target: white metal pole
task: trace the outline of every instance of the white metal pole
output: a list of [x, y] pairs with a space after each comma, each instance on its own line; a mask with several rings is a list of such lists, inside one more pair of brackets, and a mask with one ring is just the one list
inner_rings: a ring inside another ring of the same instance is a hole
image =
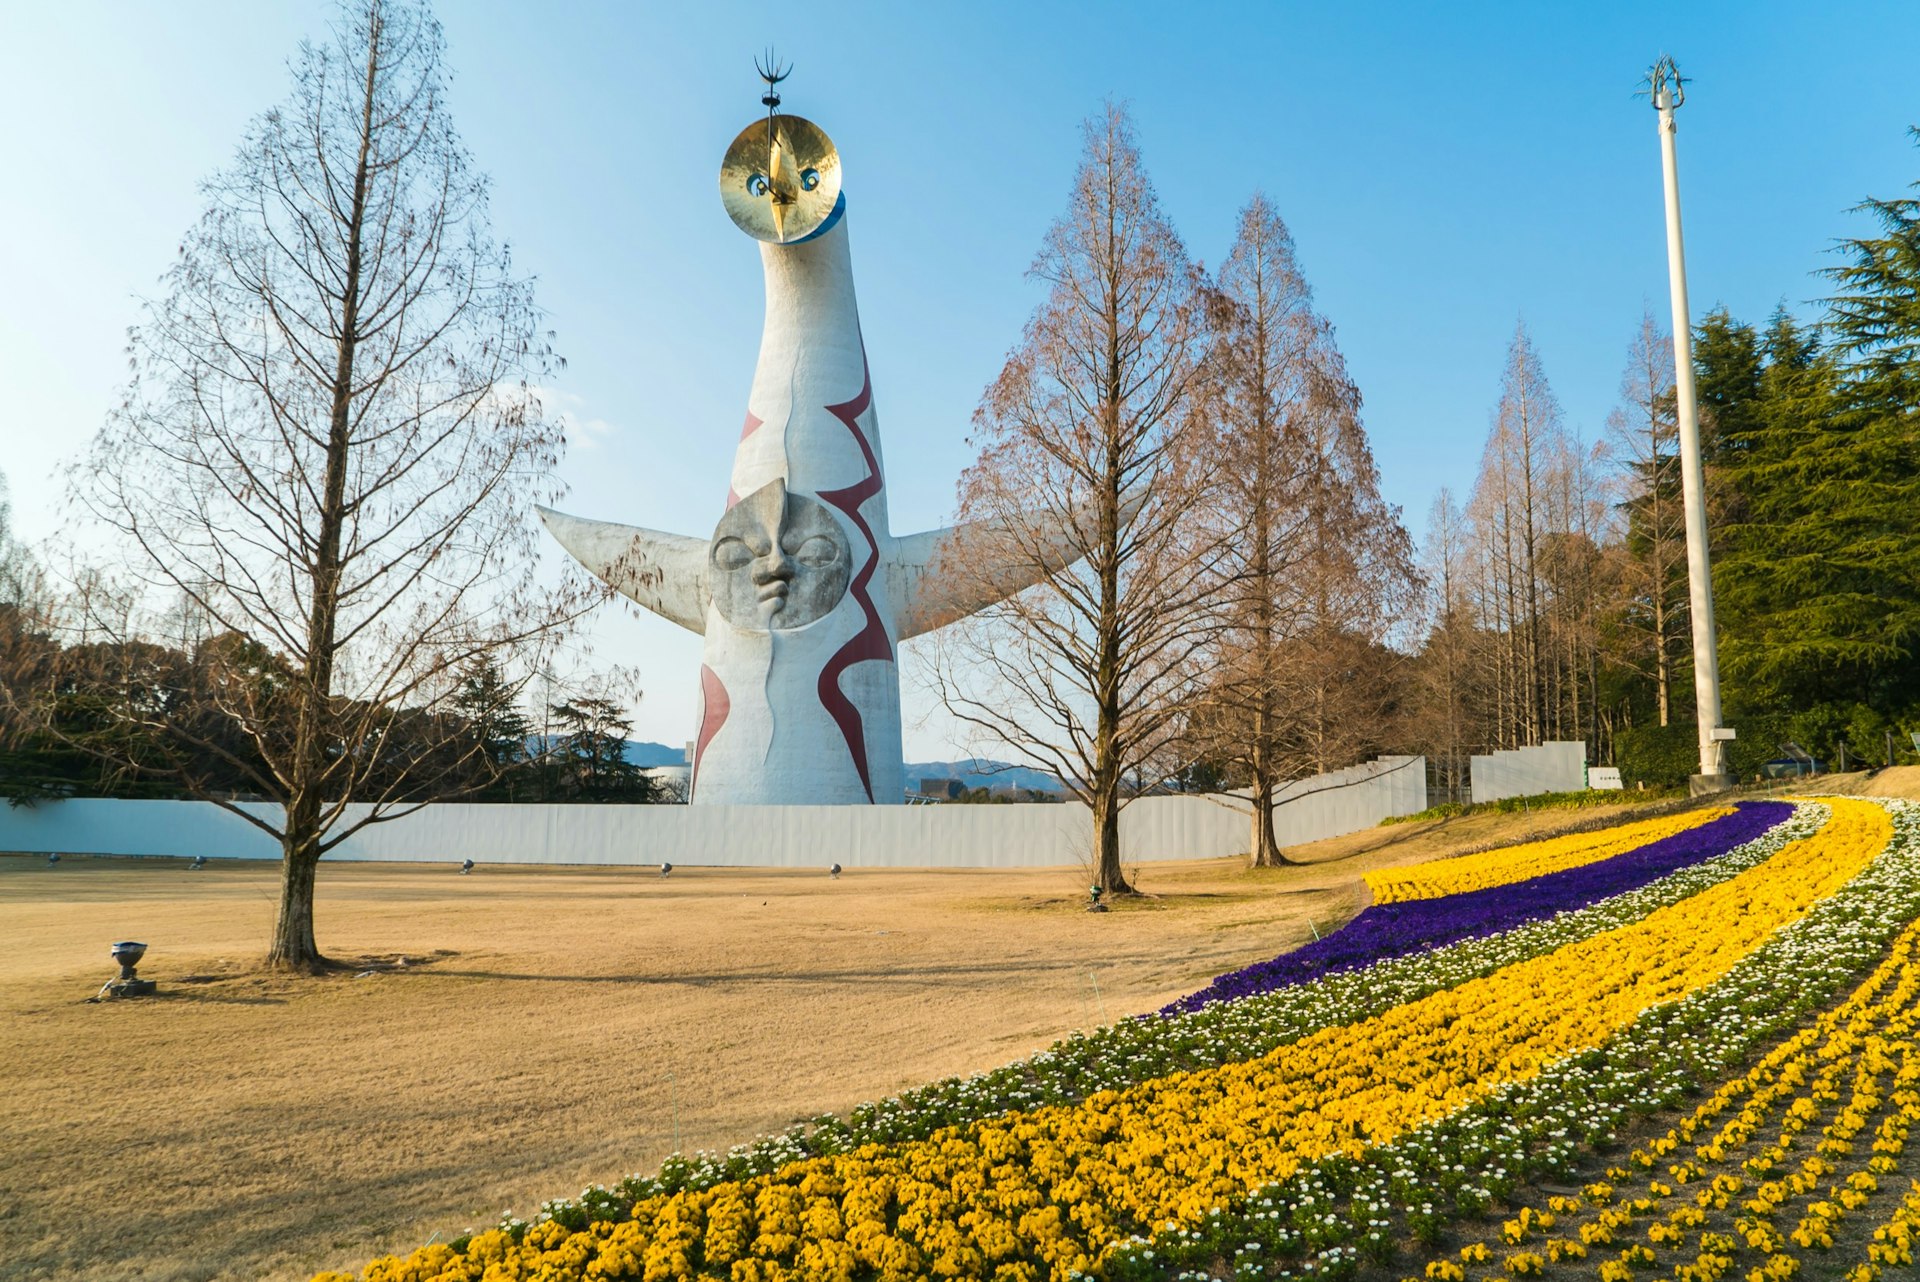
[[1675, 85], [1656, 73], [1653, 91], [1662, 149], [1676, 381], [1677, 412], [1689, 583], [1699, 755], [1701, 782], [1710, 787], [1728, 785], [1724, 743], [1715, 735], [1722, 717], [1704, 491], [1678, 187], [1675, 130]]

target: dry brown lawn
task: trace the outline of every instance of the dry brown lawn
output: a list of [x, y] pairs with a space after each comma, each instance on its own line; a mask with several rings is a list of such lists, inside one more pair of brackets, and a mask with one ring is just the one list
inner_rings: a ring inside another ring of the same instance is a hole
[[[191, 873], [177, 860], [0, 858], [0, 1277], [176, 1280], [295, 1278], [417, 1246], [657, 1164], [673, 1149], [719, 1148], [935, 1078], [998, 1066], [1078, 1029], [1158, 1006], [1226, 970], [1284, 951], [1344, 922], [1366, 901], [1360, 873], [1558, 831], [1594, 816], [1564, 812], [1397, 825], [1297, 850], [1305, 866], [1252, 872], [1232, 862], [1148, 865], [1138, 876], [1147, 898], [1088, 915], [1079, 870], [782, 872], [679, 868], [667, 880], [646, 869], [483, 867], [465, 878], [448, 865], [322, 865], [318, 913], [323, 948], [360, 966], [321, 981], [267, 976], [251, 969], [272, 923], [277, 867], [226, 864]], [[161, 983], [157, 999], [86, 1003], [113, 971], [106, 949], [123, 937], [150, 943], [142, 974]]]
[[1866, 797], [1899, 798], [1920, 800], [1920, 766], [1896, 766], [1872, 772], [1860, 772], [1819, 777], [1817, 790]]

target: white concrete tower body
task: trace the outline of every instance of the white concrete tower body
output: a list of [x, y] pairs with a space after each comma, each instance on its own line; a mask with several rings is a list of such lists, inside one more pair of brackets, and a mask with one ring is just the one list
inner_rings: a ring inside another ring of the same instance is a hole
[[694, 744], [691, 801], [696, 804], [886, 804], [904, 801], [897, 642], [955, 620], [1026, 587], [1075, 558], [1065, 529], [1032, 564], [969, 566], [966, 574], [943, 573], [939, 559], [957, 547], [954, 530], [935, 530], [897, 540], [890, 534], [878, 424], [856, 302], [838, 155], [824, 133], [802, 118], [772, 114], [737, 136], [721, 169], [721, 195], [735, 223], [761, 242], [767, 316], [724, 511], [708, 539], [541, 511], [549, 531], [587, 568], [637, 603], [704, 636], [700, 713]]

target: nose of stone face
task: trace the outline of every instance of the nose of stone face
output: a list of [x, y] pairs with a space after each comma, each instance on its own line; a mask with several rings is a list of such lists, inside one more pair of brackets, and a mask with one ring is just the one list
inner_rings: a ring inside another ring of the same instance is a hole
[[775, 583], [789, 583], [794, 575], [793, 559], [776, 542], [769, 553], [755, 561], [753, 569], [754, 582], [763, 586]]

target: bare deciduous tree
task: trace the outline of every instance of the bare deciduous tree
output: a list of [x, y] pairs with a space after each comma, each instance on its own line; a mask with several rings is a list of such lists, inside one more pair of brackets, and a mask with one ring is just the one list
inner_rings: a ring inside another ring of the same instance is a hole
[[1450, 764], [1465, 750], [1512, 748], [1554, 738], [1604, 743], [1612, 730], [1602, 700], [1601, 636], [1611, 588], [1609, 565], [1615, 534], [1609, 515], [1605, 449], [1566, 431], [1537, 354], [1523, 327], [1513, 340], [1473, 493], [1464, 512], [1437, 504], [1430, 534], [1428, 561], [1438, 572], [1439, 599], [1430, 599], [1422, 743], [1443, 748]]
[[941, 572], [999, 582], [998, 566], [1035, 566], [1039, 585], [938, 634], [933, 674], [946, 707], [960, 720], [1028, 760], [1054, 771], [1092, 811], [1094, 876], [1104, 891], [1128, 892], [1120, 860], [1117, 815], [1131, 794], [1168, 776], [1179, 764], [1170, 757], [1207, 631], [1196, 624], [1210, 579], [1183, 521], [1196, 479], [1194, 395], [1206, 337], [1200, 276], [1160, 209], [1124, 108], [1111, 104], [1085, 125], [1085, 144], [1065, 214], [1050, 228], [1030, 274], [1049, 289], [974, 418], [980, 457], [962, 478], [959, 507], [968, 532], [943, 554]]
[[0, 604], [16, 604], [39, 594], [39, 573], [32, 557], [14, 536], [7, 482], [4, 474], [0, 474]]
[[1494, 659], [1497, 717], [1491, 741], [1502, 748], [1541, 742], [1547, 726], [1546, 636], [1541, 601], [1540, 551], [1547, 531], [1548, 468], [1561, 432], [1559, 408], [1525, 327], [1519, 326], [1511, 343], [1499, 397], [1468, 512], [1483, 548], [1478, 614], [1500, 644]]
[[1259, 867], [1285, 862], [1274, 835], [1272, 794], [1285, 779], [1342, 765], [1379, 721], [1369, 703], [1386, 689], [1357, 658], [1378, 640], [1386, 619], [1408, 600], [1412, 574], [1407, 536], [1378, 494], [1377, 475], [1359, 418], [1360, 394], [1348, 376], [1328, 322], [1316, 313], [1286, 225], [1264, 196], [1257, 194], [1240, 214], [1236, 239], [1219, 273], [1205, 470], [1210, 482], [1197, 497], [1196, 519], [1217, 549], [1211, 594], [1219, 623], [1200, 715], [1193, 719], [1201, 755], [1241, 766], [1250, 784], [1252, 862]]
[[1672, 340], [1660, 330], [1649, 310], [1630, 344], [1621, 383], [1621, 403], [1608, 417], [1608, 429], [1621, 451], [1627, 489], [1624, 505], [1628, 521], [1622, 559], [1622, 597], [1617, 618], [1631, 640], [1620, 657], [1654, 681], [1658, 724], [1670, 724], [1675, 663], [1686, 632], [1687, 589], [1683, 516], [1680, 488]]
[[1416, 718], [1418, 744], [1435, 764], [1447, 802], [1458, 800], [1467, 787], [1465, 759], [1480, 741], [1471, 728], [1486, 680], [1477, 659], [1478, 639], [1470, 592], [1472, 556], [1466, 519], [1450, 490], [1443, 486], [1430, 508], [1422, 566], [1428, 590], [1426, 628], [1417, 691], [1421, 707]]
[[1601, 617], [1604, 611], [1606, 543], [1611, 531], [1607, 503], [1608, 486], [1601, 470], [1608, 456], [1605, 444], [1589, 446], [1574, 433], [1560, 432], [1549, 443], [1546, 477], [1545, 532], [1539, 564], [1545, 601], [1547, 646], [1543, 650], [1547, 734], [1556, 739], [1599, 742], [1598, 675]]
[[[203, 186], [211, 202], [130, 342], [135, 374], [124, 401], [73, 478], [80, 507], [124, 535], [147, 592], [186, 600], [213, 630], [248, 639], [273, 655], [274, 679], [213, 664], [196, 694], [202, 714], [168, 726], [195, 751], [224, 753], [281, 812], [276, 818], [215, 797], [280, 842], [284, 881], [267, 964], [306, 971], [326, 965], [313, 936], [316, 861], [355, 831], [432, 798], [458, 771], [459, 752], [420, 747], [423, 733], [479, 751], [460, 718], [446, 714], [467, 664], [483, 655], [506, 659], [540, 643], [578, 607], [577, 587], [550, 591], [535, 584], [532, 503], [552, 500], [563, 433], [544, 417], [531, 382], [556, 365], [531, 290], [488, 233], [486, 189], [447, 114], [440, 28], [424, 6], [396, 0], [347, 0], [328, 39], [300, 47], [288, 99], [253, 122], [233, 164]], [[237, 755], [209, 725], [237, 732], [248, 751]], [[189, 788], [195, 784], [185, 751], [175, 763]]]
[[32, 689], [44, 681], [55, 649], [51, 639], [51, 602], [43, 574], [35, 559], [14, 535], [6, 479], [0, 473], [0, 754], [18, 747], [34, 728], [33, 719], [15, 693]]

